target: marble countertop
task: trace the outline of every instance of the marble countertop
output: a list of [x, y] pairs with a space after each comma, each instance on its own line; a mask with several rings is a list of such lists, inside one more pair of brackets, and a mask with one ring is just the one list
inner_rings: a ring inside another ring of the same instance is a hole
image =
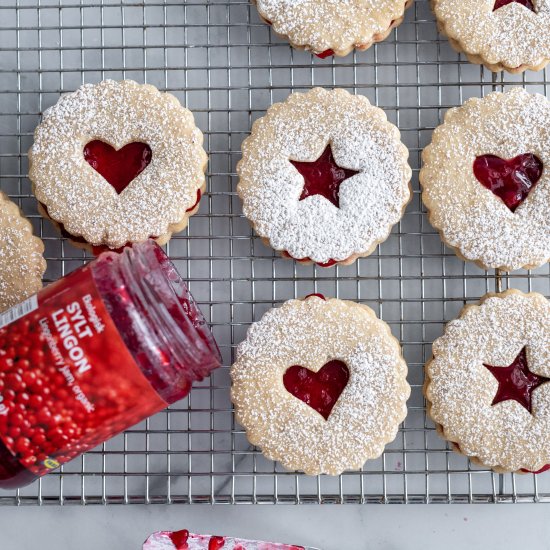
[[531, 550], [547, 550], [550, 546], [550, 525], [547, 505], [448, 505], [298, 506], [174, 506], [46, 507], [3, 508], [0, 512], [0, 550], [141, 550], [141, 542], [154, 530], [188, 528], [196, 532], [238, 535], [250, 538], [267, 538], [276, 541], [315, 546], [323, 550], [462, 550], [466, 549], [501, 550], [524, 548]]

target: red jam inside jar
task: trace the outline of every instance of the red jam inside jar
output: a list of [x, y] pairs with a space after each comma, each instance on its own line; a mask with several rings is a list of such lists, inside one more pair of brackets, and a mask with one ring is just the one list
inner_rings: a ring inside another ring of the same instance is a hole
[[205, 320], [171, 261], [156, 243], [149, 241], [125, 249], [121, 254], [106, 251], [93, 261], [45, 288], [35, 296], [0, 316], [0, 489], [10, 489], [23, 486], [188, 395], [193, 382], [201, 380], [222, 364], [220, 353]]

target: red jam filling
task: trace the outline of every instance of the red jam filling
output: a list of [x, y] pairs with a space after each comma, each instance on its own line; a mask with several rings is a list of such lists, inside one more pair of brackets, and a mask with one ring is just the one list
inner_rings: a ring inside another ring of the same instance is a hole
[[331, 49], [329, 49], [319, 53], [315, 54], [318, 58], [323, 59], [327, 58], [328, 57], [333, 56], [335, 52]]
[[536, 12], [534, 5], [531, 0], [496, 0], [493, 11], [496, 11], [501, 8], [505, 6], [513, 3], [517, 3], [529, 9], [534, 12]]
[[[331, 259], [326, 262], [314, 262], [315, 264], [319, 266], [324, 268], [328, 268], [333, 266], [337, 264], [339, 262], [333, 259]], [[313, 262], [309, 257], [299, 259], [292, 256], [288, 253], [289, 252], [283, 251], [283, 256], [288, 258], [293, 259], [301, 263], [304, 263]]]
[[332, 360], [324, 365], [317, 373], [298, 365], [291, 366], [285, 373], [283, 377], [283, 382], [287, 391], [314, 409], [327, 420], [333, 408], [349, 380], [349, 370], [344, 362], [337, 360]]
[[499, 366], [484, 365], [493, 375], [497, 379], [499, 386], [492, 403], [494, 405], [509, 400], [514, 400], [531, 413], [532, 411], [532, 394], [534, 390], [543, 384], [549, 381], [550, 379], [536, 374], [530, 371], [527, 360], [526, 348], [523, 348], [511, 365], [505, 367]]
[[[59, 226], [59, 230], [63, 237], [78, 243], [88, 244], [86, 240], [81, 236], [77, 236], [73, 235], [67, 231], [62, 223], [56, 222]], [[92, 246], [92, 252], [95, 257], [106, 251], [113, 251], [118, 253], [122, 252], [125, 247], [133, 245], [129, 242], [122, 247], [116, 249], [112, 249], [105, 245]], [[186, 210], [186, 212], [190, 212], [196, 208], [201, 200], [202, 194], [201, 190], [198, 188], [195, 203], [191, 207]], [[41, 203], [41, 205], [47, 215], [49, 216], [46, 206]], [[150, 236], [149, 239], [156, 239], [156, 236]]]
[[319, 293], [314, 293], [307, 295], [304, 299], [306, 300], [311, 297], [317, 297], [325, 301], [326, 301], [326, 297], [323, 294]]
[[339, 209], [339, 189], [341, 184], [346, 180], [360, 172], [354, 170], [343, 168], [337, 165], [334, 159], [330, 143], [326, 148], [319, 158], [312, 162], [307, 162], [290, 160], [291, 164], [297, 169], [304, 179], [304, 186], [299, 201], [303, 200], [309, 196], [320, 195], [324, 197]]
[[120, 194], [150, 163], [152, 159], [152, 153], [151, 148], [146, 143], [136, 142], [129, 143], [117, 151], [109, 144], [99, 140], [95, 140], [88, 143], [84, 148], [83, 152], [85, 160]]
[[484, 155], [476, 158], [473, 168], [475, 176], [482, 185], [491, 191], [504, 202], [513, 213], [525, 200], [541, 178], [544, 166], [542, 161], [534, 154], [529, 153], [520, 155], [512, 159], [506, 160], [494, 155]]
[[525, 473], [540, 474], [550, 470], [550, 464], [548, 464], [544, 466], [540, 470], [534, 471], [529, 470], [525, 469], [521, 469], [521, 471]]

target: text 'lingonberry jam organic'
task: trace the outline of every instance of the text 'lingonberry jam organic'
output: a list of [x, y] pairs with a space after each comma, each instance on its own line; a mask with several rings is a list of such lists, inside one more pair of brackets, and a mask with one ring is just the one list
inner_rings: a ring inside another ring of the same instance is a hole
[[47, 473], [187, 395], [193, 382], [203, 378], [220, 365], [219, 351], [202, 315], [170, 260], [152, 240], [126, 249], [120, 254], [108, 252], [64, 278], [46, 287], [36, 296], [0, 315], [0, 488], [20, 487]]

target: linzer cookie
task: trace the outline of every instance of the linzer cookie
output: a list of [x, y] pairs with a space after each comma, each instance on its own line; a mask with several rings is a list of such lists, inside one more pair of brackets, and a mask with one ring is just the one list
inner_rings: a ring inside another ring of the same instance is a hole
[[233, 385], [231, 394], [237, 420], [245, 427], [249, 441], [260, 448], [266, 457], [278, 461], [288, 470], [299, 470], [311, 475], [326, 474], [337, 475], [345, 470], [360, 469], [366, 460], [379, 457], [387, 444], [395, 438], [399, 425], [406, 416], [406, 402], [410, 394], [410, 388], [406, 380], [407, 370], [398, 341], [393, 337], [387, 324], [379, 320], [369, 307], [352, 302], [312, 295], [303, 300], [291, 300], [265, 314], [261, 320], [250, 327], [246, 340], [238, 346], [236, 362], [231, 369]]
[[451, 44], [457, 51], [464, 52], [472, 63], [482, 64], [494, 72], [505, 70], [511, 73], [520, 73], [528, 69], [537, 71], [543, 69], [550, 60], [550, 0], [432, 0], [432, 6], [436, 15], [440, 31], [448, 37]]
[[467, 306], [456, 320], [448, 324], [444, 335], [433, 344], [433, 359], [426, 366], [426, 379], [425, 392], [429, 412], [443, 437], [453, 443], [455, 449], [478, 463], [500, 472], [539, 472], [549, 468], [550, 459], [550, 302], [539, 293], [525, 294], [516, 290], [510, 290], [501, 294], [489, 294], [477, 305]]
[[401, 24], [404, 18], [405, 9], [412, 4], [414, 0], [344, 0], [337, 2], [333, 0], [254, 0], [261, 17], [272, 26], [276, 34], [288, 40], [293, 47], [308, 50], [322, 58], [332, 55], [344, 56], [350, 53], [353, 49], [366, 50], [374, 44], [387, 38], [393, 28]]
[[466, 260], [474, 261], [484, 269], [497, 268], [508, 271], [524, 268], [532, 268], [545, 264], [550, 258], [550, 137], [550, 102], [543, 95], [532, 95], [521, 88], [514, 88], [505, 93], [493, 93], [482, 99], [470, 99], [461, 107], [449, 110], [444, 123], [434, 133], [432, 143], [423, 153], [424, 164], [420, 174], [424, 202], [429, 212], [430, 223], [439, 230], [444, 241]]
[[400, 140], [399, 130], [388, 121], [384, 112], [370, 104], [367, 98], [353, 95], [341, 89], [332, 91], [316, 88], [306, 93], [294, 93], [284, 102], [273, 105], [264, 117], [254, 123], [251, 134], [242, 145], [243, 156], [236, 169], [240, 178], [237, 190], [243, 202], [244, 213], [263, 240], [284, 256], [308, 263], [314, 262], [324, 267], [336, 264], [352, 264], [358, 257], [370, 255], [379, 243], [387, 238], [393, 225], [399, 221], [411, 196], [410, 186], [411, 170], [408, 164], [408, 150]]
[[9, 200], [4, 194], [0, 192], [0, 312], [10, 308], [34, 294], [42, 287], [42, 277], [46, 268], [46, 263], [43, 257], [44, 246], [41, 240], [33, 235], [32, 225], [21, 213], [17, 205]]
[[73, 93], [62, 96], [56, 104], [45, 112], [42, 123], [36, 129], [34, 143], [29, 153], [31, 179], [43, 212], [73, 241], [86, 247], [115, 248], [152, 238], [163, 245], [173, 234], [185, 228], [191, 215], [197, 211], [201, 194], [205, 188], [205, 172], [207, 156], [202, 146], [203, 135], [194, 123], [193, 116], [172, 94], [159, 92], [155, 87], [134, 82], [105, 80], [96, 85], [85, 84]]

